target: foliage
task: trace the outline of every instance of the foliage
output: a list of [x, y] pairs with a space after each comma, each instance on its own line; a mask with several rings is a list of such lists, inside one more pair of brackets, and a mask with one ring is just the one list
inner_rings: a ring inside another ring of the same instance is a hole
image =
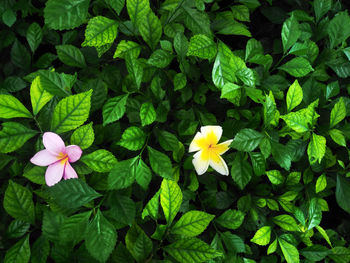
[[[2, 66], [0, 72], [0, 183], [1, 194], [0, 219], [0, 262], [32, 263], [47, 262], [178, 262], [241, 263], [266, 262], [350, 262], [349, 216], [350, 212], [350, 152], [347, 146], [350, 139], [350, 21], [348, 1], [334, 0], [293, 1], [289, 0], [164, 0], [160, 1], [140, 0], [8, 0], [1, 3], [0, 50]], [[83, 152], [81, 159], [72, 165], [79, 178], [61, 181], [50, 188], [44, 183], [45, 168], [34, 166], [28, 161], [43, 148], [42, 135], [48, 131], [58, 133], [67, 144], [79, 145]], [[200, 126], [219, 125], [223, 130], [222, 141], [231, 140], [230, 149], [225, 155], [229, 176], [220, 175], [210, 168], [205, 174], [198, 176], [192, 164], [193, 154], [187, 151]]]

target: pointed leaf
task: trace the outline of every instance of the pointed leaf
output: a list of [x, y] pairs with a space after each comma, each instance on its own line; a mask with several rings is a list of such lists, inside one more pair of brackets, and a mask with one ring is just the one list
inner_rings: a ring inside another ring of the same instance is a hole
[[85, 39], [83, 43], [82, 42], [82, 46], [99, 47], [112, 43], [113, 43], [117, 35], [118, 31], [118, 22], [114, 20], [101, 16], [96, 16], [89, 20], [88, 24], [85, 31]]
[[106, 172], [110, 172], [111, 170], [117, 162], [117, 160], [114, 155], [110, 152], [106, 150], [102, 149], [99, 149], [89, 154], [85, 155], [82, 156], [81, 161], [85, 163], [88, 167], [94, 171], [102, 173]]
[[172, 222], [179, 210], [181, 205], [183, 196], [180, 188], [177, 184], [177, 183], [171, 180], [165, 179], [163, 179], [161, 186], [160, 201], [165, 217], [166, 220], [168, 225], [171, 225]]
[[32, 115], [20, 101], [12, 95], [0, 94], [0, 118], [8, 119], [13, 118], [21, 117], [28, 118], [32, 118]]

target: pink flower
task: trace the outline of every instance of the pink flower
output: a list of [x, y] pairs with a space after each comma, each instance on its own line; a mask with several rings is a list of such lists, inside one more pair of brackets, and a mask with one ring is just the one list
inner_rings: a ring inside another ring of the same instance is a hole
[[51, 186], [59, 182], [63, 178], [65, 179], [78, 178], [77, 174], [73, 168], [70, 164], [80, 159], [82, 152], [81, 148], [76, 145], [70, 145], [66, 147], [63, 141], [60, 136], [54, 133], [50, 132], [45, 132], [43, 136], [43, 143], [46, 149], [38, 152], [32, 157], [30, 161], [34, 164], [40, 166], [48, 166], [45, 175], [45, 180], [47, 185]]

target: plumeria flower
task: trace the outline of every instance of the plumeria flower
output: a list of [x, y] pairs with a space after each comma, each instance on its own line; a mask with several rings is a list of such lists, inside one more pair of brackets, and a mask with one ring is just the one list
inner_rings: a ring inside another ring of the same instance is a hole
[[229, 148], [229, 146], [233, 140], [228, 140], [222, 143], [218, 144], [222, 134], [222, 127], [218, 126], [201, 126], [201, 132], [197, 132], [194, 138], [189, 147], [189, 152], [198, 152], [194, 154], [192, 162], [198, 175], [204, 174], [208, 170], [209, 165], [215, 170], [219, 173], [223, 175], [228, 175], [229, 171], [227, 166], [221, 155], [226, 152]]
[[50, 132], [45, 132], [43, 135], [43, 142], [45, 149], [40, 151], [33, 156], [30, 161], [34, 164], [40, 166], [48, 166], [45, 175], [45, 180], [47, 185], [51, 186], [59, 182], [62, 178], [66, 179], [77, 178], [77, 174], [73, 168], [70, 164], [79, 160], [82, 154], [82, 151], [80, 147], [76, 145], [70, 145], [66, 147], [61, 137], [54, 133]]

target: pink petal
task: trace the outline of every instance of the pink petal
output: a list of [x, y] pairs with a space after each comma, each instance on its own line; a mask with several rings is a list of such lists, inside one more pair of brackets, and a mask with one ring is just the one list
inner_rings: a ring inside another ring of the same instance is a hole
[[65, 145], [63, 141], [60, 136], [54, 133], [50, 132], [45, 132], [43, 136], [43, 143], [46, 149], [52, 153], [58, 155], [61, 153], [64, 153], [65, 147]]
[[56, 163], [49, 165], [46, 171], [45, 176], [46, 185], [51, 186], [57, 183], [61, 180], [63, 176], [64, 170], [66, 164], [65, 163], [61, 161], [57, 161]]
[[67, 162], [65, 167], [63, 179], [64, 178], [65, 180], [73, 178], [78, 178], [78, 176], [76, 172], [72, 166], [71, 166], [69, 162]]
[[52, 153], [45, 149], [45, 150], [40, 151], [33, 156], [30, 160], [33, 164], [40, 166], [47, 166], [54, 163], [58, 161], [58, 160], [57, 156], [53, 155]]
[[80, 159], [81, 155], [82, 155], [82, 151], [80, 147], [76, 145], [69, 145], [71, 146], [67, 146], [65, 150], [68, 155], [70, 164], [71, 163], [73, 163]]

